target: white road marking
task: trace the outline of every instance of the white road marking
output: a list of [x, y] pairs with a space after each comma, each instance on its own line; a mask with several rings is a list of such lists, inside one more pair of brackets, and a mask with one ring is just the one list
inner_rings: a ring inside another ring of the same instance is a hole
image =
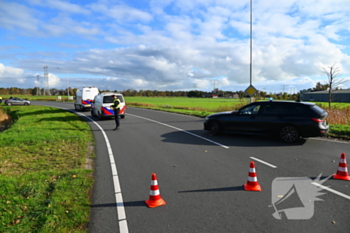
[[252, 159], [266, 165], [272, 167], [273, 168], [277, 168], [277, 166], [271, 164], [259, 159], [254, 157], [249, 157]]
[[66, 110], [67, 110], [76, 114], [87, 118], [97, 126], [101, 131], [104, 137], [108, 151], [109, 158], [112, 171], [113, 180], [116, 203], [117, 210], [118, 214], [119, 227], [120, 233], [129, 233], [128, 228], [125, 211], [123, 199], [119, 180], [116, 166], [112, 149], [109, 142], [108, 138], [105, 132], [99, 124], [89, 117], [81, 113], [64, 108], [58, 107], [55, 108], [60, 108]]
[[349, 196], [338, 191], [334, 190], [330, 188], [317, 183], [316, 182], [312, 182], [312, 184], [321, 188], [328, 191], [340, 196], [345, 198], [349, 200], [350, 200], [350, 196]]
[[224, 148], [229, 149], [229, 147], [224, 145], [211, 140], [200, 136], [190, 132], [173, 126], [160, 122], [147, 118], [146, 118], [131, 114], [128, 113], [128, 115], [136, 117], [150, 121], [155, 123], [169, 127], [177, 130], [191, 135], [207, 141], [217, 145]]

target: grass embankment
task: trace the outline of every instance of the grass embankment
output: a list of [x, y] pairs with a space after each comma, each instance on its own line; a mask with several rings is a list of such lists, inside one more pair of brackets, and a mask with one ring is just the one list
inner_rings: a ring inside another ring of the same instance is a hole
[[17, 106], [5, 107], [0, 106], [0, 115], [6, 112], [12, 117], [12, 126], [0, 133], [0, 232], [86, 232], [85, 225], [88, 221], [90, 210], [89, 192], [93, 183], [92, 168], [86, 168], [86, 159], [93, 155], [91, 144], [93, 137], [89, 125], [78, 116], [72, 113], [55, 108], [39, 106]]
[[[249, 99], [220, 99], [198, 98], [176, 97], [177, 98], [147, 97], [125, 97], [128, 106], [133, 106], [138, 107], [178, 113], [191, 115], [200, 117], [204, 117], [215, 112], [228, 111], [236, 110], [249, 103]], [[327, 111], [329, 115], [328, 116], [327, 121], [330, 125], [330, 130], [327, 136], [350, 139], [350, 103], [332, 103], [332, 109], [328, 109], [328, 103], [322, 103], [318, 102], [316, 104]]]

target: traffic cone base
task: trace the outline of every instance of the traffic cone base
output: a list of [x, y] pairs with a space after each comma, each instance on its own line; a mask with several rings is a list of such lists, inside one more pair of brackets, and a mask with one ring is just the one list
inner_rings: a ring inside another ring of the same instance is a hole
[[333, 178], [336, 179], [345, 180], [350, 181], [350, 177], [348, 173], [347, 163], [346, 161], [346, 157], [345, 153], [342, 153], [340, 159], [338, 168], [337, 173], [333, 175]]
[[244, 184], [244, 189], [247, 191], [262, 191], [262, 189], [260, 185], [259, 184], [254, 186], [248, 185], [249, 184]]
[[258, 182], [257, 177], [257, 175], [255, 169], [255, 165], [253, 161], [251, 161], [248, 175], [248, 179], [246, 184], [244, 184], [244, 189], [247, 191], [262, 191], [262, 189]]
[[164, 205], [167, 203], [161, 198], [161, 199], [155, 201], [151, 200], [146, 200], [145, 203], [146, 203], [148, 207], [152, 208]]
[[348, 175], [349, 176], [344, 176], [336, 174], [334, 174], [333, 177], [335, 179], [346, 180], [350, 181], [350, 176]]

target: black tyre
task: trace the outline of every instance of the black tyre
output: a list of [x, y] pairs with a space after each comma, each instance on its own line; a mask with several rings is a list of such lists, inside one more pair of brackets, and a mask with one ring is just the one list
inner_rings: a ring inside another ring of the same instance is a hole
[[75, 108], [75, 110], [77, 110], [78, 112], [79, 109], [76, 104], [74, 104]]
[[279, 134], [280, 139], [284, 141], [285, 142], [292, 143], [298, 141], [300, 138], [300, 134], [298, 129], [294, 126], [290, 125], [285, 125], [287, 126], [284, 126], [280, 129]]
[[103, 120], [103, 117], [101, 113], [99, 111], [98, 114], [98, 118], [101, 120]]
[[8, 106], [11, 106], [13, 104], [11, 103], [7, 103]]
[[220, 134], [221, 130], [221, 126], [219, 122], [218, 121], [214, 121], [210, 123], [209, 128], [209, 133], [213, 135], [216, 135]]
[[28, 103], [26, 102], [25, 101], [24, 106], [28, 106]]
[[94, 117], [95, 117], [93, 109], [91, 111], [91, 116]]

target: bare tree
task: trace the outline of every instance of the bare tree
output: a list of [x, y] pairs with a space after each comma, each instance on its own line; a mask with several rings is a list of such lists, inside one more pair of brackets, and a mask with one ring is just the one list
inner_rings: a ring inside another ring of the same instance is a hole
[[333, 65], [327, 68], [323, 68], [323, 72], [327, 75], [328, 79], [329, 80], [325, 83], [328, 85], [329, 89], [329, 96], [328, 101], [329, 105], [329, 109], [331, 109], [332, 95], [332, 90], [336, 88], [341, 84], [347, 82], [348, 80], [344, 78], [345, 79], [339, 79], [339, 76], [341, 76], [340, 69], [337, 65], [337, 63], [334, 63]]

